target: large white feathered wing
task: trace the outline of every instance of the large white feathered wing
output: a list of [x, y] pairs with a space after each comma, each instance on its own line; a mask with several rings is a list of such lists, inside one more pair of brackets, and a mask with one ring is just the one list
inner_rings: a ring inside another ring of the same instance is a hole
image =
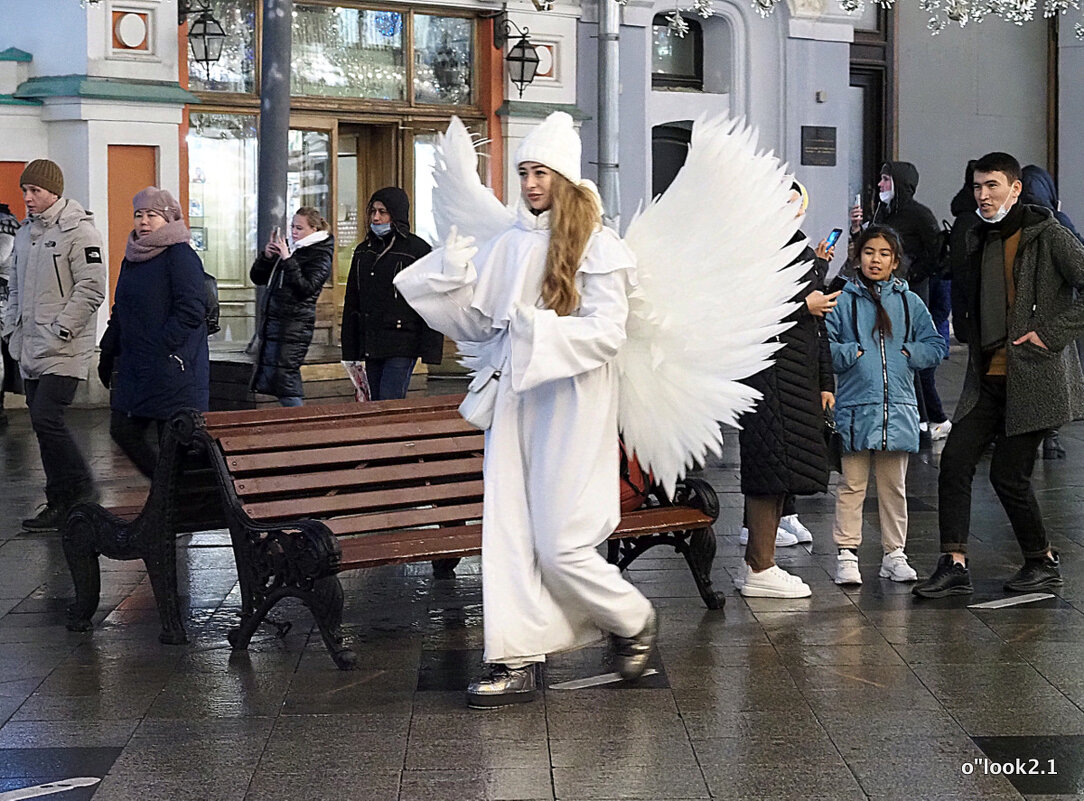
[[775, 155], [756, 151], [756, 133], [741, 122], [719, 117], [696, 121], [687, 160], [670, 187], [630, 224], [625, 239], [637, 258], [639, 285], [630, 296], [628, 339], [616, 358], [620, 384], [619, 424], [625, 444], [669, 495], [688, 468], [703, 462], [709, 450], [718, 454], [722, 445], [721, 423], [736, 425], [739, 416], [753, 407], [760, 394], [739, 382], [767, 367], [778, 345], [771, 340], [790, 325], [780, 323], [795, 307], [791, 301], [809, 264], [787, 267], [803, 250], [806, 240], [787, 246], [798, 228], [797, 205], [789, 202], [791, 182]]
[[515, 213], [500, 202], [489, 188], [483, 185], [478, 174], [477, 150], [470, 134], [460, 119], [453, 116], [445, 133], [438, 135], [434, 172], [433, 207], [436, 226], [441, 243], [447, 239], [450, 228], [456, 226], [460, 235], [475, 237], [477, 243], [483, 243], [503, 232], [515, 221]]

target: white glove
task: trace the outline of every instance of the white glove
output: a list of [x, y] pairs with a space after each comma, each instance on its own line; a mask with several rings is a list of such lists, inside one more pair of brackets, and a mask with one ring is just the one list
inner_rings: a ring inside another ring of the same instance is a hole
[[448, 276], [461, 276], [466, 273], [469, 262], [478, 253], [478, 248], [474, 246], [475, 237], [459, 237], [456, 225], [452, 226], [444, 246], [443, 259], [443, 273]]

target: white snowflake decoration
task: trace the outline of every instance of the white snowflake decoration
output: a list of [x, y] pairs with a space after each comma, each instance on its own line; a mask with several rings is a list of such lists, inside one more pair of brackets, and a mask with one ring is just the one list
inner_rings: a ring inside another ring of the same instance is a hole
[[967, 0], [948, 0], [944, 9], [946, 17], [951, 21], [958, 23], [959, 27], [964, 27], [968, 22], [970, 18], [970, 6]]
[[947, 24], [946, 20], [939, 16], [932, 16], [927, 23], [927, 27], [931, 34], [935, 36], [940, 34], [946, 28]]
[[1084, 23], [1079, 22], [1074, 25], [1074, 33], [1077, 39], [1084, 40]]
[[711, 18], [715, 13], [713, 6], [713, 0], [694, 0], [691, 10], [693, 11], [701, 17], [705, 19]]
[[845, 13], [853, 15], [861, 13], [864, 10], [865, 4], [864, 0], [839, 0], [840, 7]]
[[666, 16], [669, 31], [680, 38], [684, 38], [691, 28], [688, 23], [683, 17], [677, 8]]

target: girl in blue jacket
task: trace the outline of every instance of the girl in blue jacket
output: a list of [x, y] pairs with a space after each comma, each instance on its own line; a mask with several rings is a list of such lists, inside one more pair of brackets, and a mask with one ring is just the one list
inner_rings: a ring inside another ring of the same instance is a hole
[[909, 454], [919, 450], [919, 421], [914, 380], [916, 371], [939, 364], [946, 354], [945, 342], [935, 328], [926, 306], [904, 281], [894, 275], [903, 252], [898, 233], [886, 226], [869, 226], [857, 241], [856, 252], [860, 259], [860, 273], [846, 285], [835, 309], [826, 318], [834, 371], [837, 375], [836, 420], [844, 445], [833, 535], [838, 548], [836, 584], [862, 584], [856, 551], [861, 543], [862, 511], [872, 462], [877, 484], [878, 505], [884, 555], [879, 576], [897, 581], [913, 581], [918, 578], [904, 554], [908, 521], [905, 484]]

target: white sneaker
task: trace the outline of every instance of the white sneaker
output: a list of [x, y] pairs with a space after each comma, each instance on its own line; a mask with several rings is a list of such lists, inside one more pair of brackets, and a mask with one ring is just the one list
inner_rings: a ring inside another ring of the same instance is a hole
[[796, 514], [782, 517], [780, 523], [780, 528], [793, 535], [796, 539], [797, 543], [809, 543], [813, 541], [813, 535], [801, 522]]
[[862, 585], [862, 578], [859, 569], [857, 554], [844, 548], [837, 557], [837, 566], [836, 570], [835, 583], [841, 585]]
[[[799, 542], [798, 538], [793, 534], [780, 526], [777, 530], [775, 543], [775, 547], [787, 547], [795, 545]], [[748, 528], [743, 526], [740, 531], [739, 538], [739, 542], [742, 546], [747, 545], [749, 536]]]
[[918, 580], [917, 573], [909, 564], [903, 548], [899, 548], [884, 555], [879, 573], [880, 578], [887, 578], [899, 582], [910, 582]]
[[931, 440], [939, 440], [947, 438], [952, 426], [951, 420], [945, 420], [944, 422], [932, 424], [929, 429], [931, 438]]
[[743, 583], [740, 589], [741, 595], [747, 597], [786, 598], [802, 598], [811, 596], [811, 588], [797, 576], [788, 573], [775, 565], [768, 569], [760, 572], [754, 572], [747, 564]]
[[919, 422], [919, 428], [920, 432], [928, 432], [929, 426], [927, 422]]

